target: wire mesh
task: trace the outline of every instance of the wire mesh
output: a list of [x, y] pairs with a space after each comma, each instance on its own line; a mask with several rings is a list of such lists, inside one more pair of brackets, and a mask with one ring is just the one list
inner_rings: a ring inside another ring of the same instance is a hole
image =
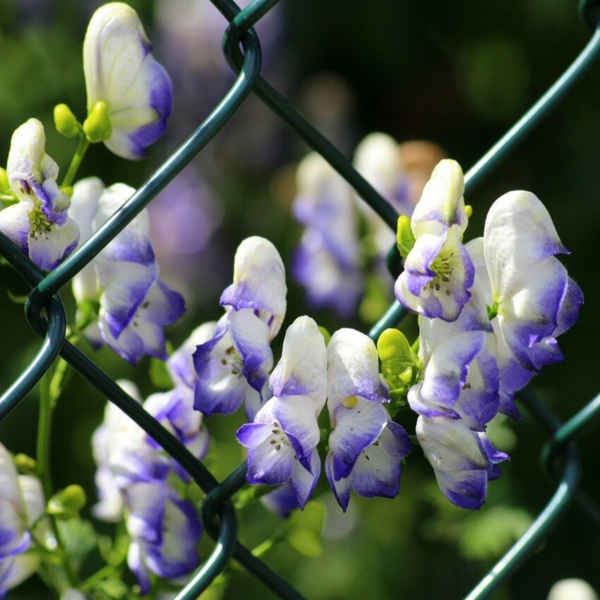
[[[352, 166], [345, 157], [261, 76], [261, 45], [253, 27], [279, 0], [255, 0], [243, 11], [231, 0], [210, 0], [230, 23], [223, 37], [223, 50], [231, 66], [238, 74], [234, 84], [206, 119], [188, 139], [97, 232], [50, 274], [45, 275], [4, 236], [0, 233], [0, 253], [32, 288], [25, 306], [26, 319], [43, 341], [33, 360], [0, 398], [0, 420], [4, 419], [37, 384], [59, 355], [107, 398], [136, 422], [184, 468], [206, 495], [201, 511], [205, 528], [215, 541], [215, 547], [190, 582], [176, 597], [180, 600], [195, 598], [213, 582], [233, 558], [282, 598], [303, 598], [300, 594], [239, 542], [236, 517], [230, 497], [245, 484], [246, 464], [242, 464], [221, 482], [170, 433], [152, 417], [91, 360], [66, 340], [66, 315], [58, 292], [105, 247], [208, 144], [252, 92], [256, 95], [312, 148], [320, 153], [394, 231], [398, 216], [393, 209]], [[600, 525], [600, 510], [578, 490], [581, 474], [575, 442], [590, 429], [600, 414], [600, 395], [594, 399], [564, 424], [532, 393], [526, 390], [518, 397], [536, 422], [551, 434], [541, 456], [546, 469], [558, 482], [555, 492], [529, 529], [469, 594], [469, 600], [485, 598], [519, 568], [549, 535], [571, 502], [576, 500], [591, 519]], [[593, 34], [587, 46], [547, 92], [465, 175], [466, 190], [476, 187], [532, 131], [569, 92], [600, 54], [600, 7], [598, 2], [582, 0], [579, 7], [582, 18]], [[405, 314], [405, 310], [395, 301], [369, 334], [375, 341], [383, 330], [398, 323]], [[399, 262], [392, 249], [388, 262], [394, 268]]]

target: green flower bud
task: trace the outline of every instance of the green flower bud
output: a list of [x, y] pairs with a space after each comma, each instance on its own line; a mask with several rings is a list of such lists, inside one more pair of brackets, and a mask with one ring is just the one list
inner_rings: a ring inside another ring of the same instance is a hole
[[406, 363], [412, 363], [412, 353], [410, 345], [404, 334], [400, 331], [393, 328], [385, 330], [380, 336], [377, 343], [377, 351], [382, 362], [386, 363], [392, 361], [401, 360]]
[[109, 139], [112, 133], [112, 126], [108, 114], [108, 109], [106, 103], [102, 101], [98, 101], [94, 105], [83, 125], [83, 129], [89, 142], [94, 143], [105, 141]]
[[7, 172], [4, 168], [0, 168], [0, 193], [10, 193], [11, 191], [9, 182], [7, 174]]
[[325, 327], [319, 326], [318, 328], [321, 333], [323, 335], [325, 342], [326, 347], [331, 339], [331, 335]]
[[78, 516], [79, 511], [84, 507], [87, 501], [85, 491], [78, 485], [71, 485], [56, 494], [48, 501], [46, 509], [49, 514], [54, 515], [59, 518], [65, 520]]
[[57, 104], [54, 109], [54, 120], [57, 131], [62, 135], [69, 138], [76, 137], [80, 131], [80, 125], [69, 107], [65, 104]]
[[413, 247], [415, 243], [415, 239], [412, 231], [409, 217], [405, 215], [400, 215], [398, 219], [397, 232], [397, 247], [402, 257], [405, 258]]
[[28, 475], [36, 475], [36, 462], [33, 458], [21, 453], [14, 456], [14, 461], [15, 465], [20, 473]]

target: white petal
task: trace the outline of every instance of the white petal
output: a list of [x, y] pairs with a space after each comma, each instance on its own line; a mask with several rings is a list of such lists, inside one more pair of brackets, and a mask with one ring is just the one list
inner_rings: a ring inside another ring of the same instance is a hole
[[325, 402], [327, 390], [327, 362], [325, 342], [323, 336], [314, 320], [307, 316], [303, 316], [296, 319], [292, 325], [287, 329], [283, 345], [282, 356], [270, 378], [270, 384], [275, 396], [303, 395], [310, 396], [320, 410]]

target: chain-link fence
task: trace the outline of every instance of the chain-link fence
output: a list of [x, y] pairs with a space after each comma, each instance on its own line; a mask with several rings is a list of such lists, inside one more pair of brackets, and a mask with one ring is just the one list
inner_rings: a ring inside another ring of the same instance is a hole
[[[394, 231], [398, 216], [390, 205], [361, 177], [344, 156], [261, 77], [261, 45], [253, 27], [275, 4], [278, 0], [255, 0], [243, 11], [231, 0], [211, 0], [230, 23], [223, 37], [223, 50], [232, 68], [239, 73], [235, 83], [208, 117], [189, 138], [90, 239], [50, 274], [45, 275], [4, 236], [0, 234], [0, 252], [32, 288], [25, 306], [27, 321], [44, 340], [36, 356], [0, 399], [0, 419], [4, 419], [37, 384], [59, 355], [106, 397], [135, 421], [183, 467], [206, 494], [202, 509], [202, 518], [207, 531], [215, 541], [215, 548], [177, 599], [196, 598], [226, 567], [232, 557], [282, 598], [302, 598], [300, 594], [238, 541], [236, 515], [229, 498], [245, 484], [246, 465], [242, 464], [223, 481], [217, 481], [207, 468], [92, 361], [66, 340], [66, 318], [59, 292], [213, 139], [251, 93], [255, 94], [307, 144], [322, 155]], [[587, 517], [600, 524], [600, 511], [579, 491], [580, 471], [575, 441], [588, 430], [600, 411], [600, 397], [594, 399], [563, 425], [532, 393], [522, 392], [520, 401], [549, 436], [543, 455], [544, 465], [558, 483], [555, 492], [528, 530], [469, 595], [470, 599], [486, 597], [520, 567], [549, 535], [570, 504], [576, 502]], [[466, 191], [471, 191], [536, 127], [572, 88], [600, 54], [600, 4], [590, 0], [581, 2], [580, 11], [586, 24], [594, 32], [591, 40], [570, 67], [524, 117], [465, 174]], [[383, 330], [398, 323], [405, 311], [395, 302], [369, 334], [375, 341]], [[399, 260], [394, 248], [388, 258], [390, 269], [397, 275]]]

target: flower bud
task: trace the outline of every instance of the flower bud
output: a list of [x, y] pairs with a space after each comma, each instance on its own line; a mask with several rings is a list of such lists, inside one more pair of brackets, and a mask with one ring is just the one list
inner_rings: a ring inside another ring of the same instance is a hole
[[405, 258], [413, 247], [415, 242], [414, 234], [413, 234], [409, 217], [405, 215], [400, 215], [398, 219], [397, 232], [397, 247], [402, 257]]
[[85, 505], [87, 500], [85, 492], [79, 485], [71, 485], [54, 495], [47, 503], [47, 512], [60, 518], [66, 520], [77, 516], [79, 512]]
[[79, 134], [80, 126], [75, 116], [69, 107], [65, 104], [57, 104], [54, 109], [54, 120], [57, 131], [62, 135], [69, 138], [75, 137]]
[[112, 125], [109, 117], [106, 102], [99, 101], [95, 103], [83, 125], [83, 129], [89, 142], [94, 143], [105, 141], [111, 137], [112, 131]]
[[4, 168], [0, 168], [0, 193], [11, 193], [10, 185], [9, 182], [7, 172]]

